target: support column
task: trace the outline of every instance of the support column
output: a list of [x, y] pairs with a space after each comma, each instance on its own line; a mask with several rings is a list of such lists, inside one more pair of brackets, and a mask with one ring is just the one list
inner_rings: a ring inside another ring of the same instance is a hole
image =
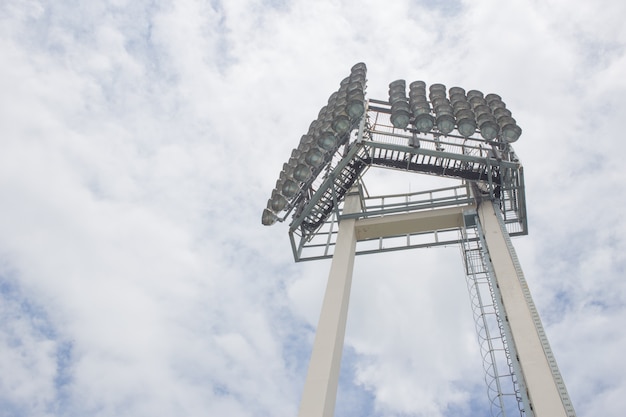
[[535, 417], [565, 417], [574, 416], [574, 412], [550, 349], [537, 313], [535, 309], [507, 232], [498, 216], [501, 216], [491, 201], [483, 201], [477, 210], [494, 273], [501, 297], [505, 316], [503, 320], [508, 320], [513, 340], [507, 343], [514, 343], [519, 358], [519, 362]]
[[[356, 245], [355, 219], [342, 219], [339, 224], [337, 239], [319, 321], [317, 329], [299, 411], [298, 417], [332, 417], [334, 413], [346, 324]], [[343, 214], [356, 213], [361, 211], [361, 205], [359, 191], [354, 186], [347, 195], [344, 201]]]

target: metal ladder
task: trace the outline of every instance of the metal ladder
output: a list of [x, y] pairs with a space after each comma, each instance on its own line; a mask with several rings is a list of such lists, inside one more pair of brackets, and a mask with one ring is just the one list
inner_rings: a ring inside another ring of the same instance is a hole
[[461, 230], [462, 238], [462, 252], [466, 274], [466, 279], [485, 373], [485, 377], [490, 405], [490, 415], [494, 417], [518, 416], [523, 417], [530, 417], [533, 413], [526, 413], [511, 354], [511, 350], [506, 342], [505, 331], [493, 286], [492, 274], [488, 255], [485, 250], [477, 217], [474, 213], [466, 217], [466, 226]]

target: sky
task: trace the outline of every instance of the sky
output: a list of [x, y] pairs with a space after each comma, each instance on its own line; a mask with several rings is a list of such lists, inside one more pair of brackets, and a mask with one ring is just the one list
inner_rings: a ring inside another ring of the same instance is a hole
[[[578, 417], [621, 417], [626, 406], [626, 279], [626, 231], [622, 127], [626, 116], [626, 3], [617, 1], [376, 0], [172, 0], [49, 1], [3, 0], [0, 11], [0, 416], [174, 416], [296, 416], [330, 261], [294, 263], [285, 224], [262, 227], [261, 214], [284, 162], [330, 95], [357, 61], [368, 64], [368, 97], [385, 99], [389, 82], [404, 78], [499, 93], [524, 131], [514, 147], [525, 169], [529, 234], [513, 241]], [[445, 417], [488, 415], [480, 355], [458, 246], [359, 257], [356, 261], [336, 417]], [[372, 190], [385, 191], [391, 177], [398, 192], [420, 189], [425, 180], [419, 175], [390, 176], [384, 170], [370, 171]]]

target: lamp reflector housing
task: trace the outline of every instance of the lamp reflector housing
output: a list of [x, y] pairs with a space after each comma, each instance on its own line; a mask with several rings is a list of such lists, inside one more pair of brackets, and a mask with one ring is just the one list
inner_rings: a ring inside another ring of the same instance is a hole
[[480, 118], [478, 122], [479, 126], [481, 135], [485, 140], [492, 140], [496, 138], [499, 132], [499, 128], [498, 124], [494, 121], [490, 119], [480, 120]]
[[465, 137], [469, 137], [475, 133], [476, 129], [476, 123], [473, 117], [464, 117], [466, 118], [461, 118], [457, 120], [457, 128], [460, 134]]
[[316, 167], [320, 166], [324, 161], [324, 155], [320, 150], [316, 148], [311, 148], [307, 153], [305, 159], [306, 163], [311, 166]]
[[424, 113], [416, 116], [414, 121], [414, 125], [416, 129], [420, 132], [425, 133], [429, 132], [434, 126], [434, 121], [433, 116], [428, 113]]
[[299, 186], [293, 180], [287, 179], [286, 179], [282, 186], [281, 190], [280, 190], [285, 197], [290, 198], [297, 194], [299, 190]]
[[445, 135], [446, 134], [451, 133], [453, 129], [454, 131], [455, 123], [454, 117], [450, 114], [445, 113], [437, 116], [436, 121], [437, 127], [440, 132]]
[[295, 180], [302, 182], [304, 182], [308, 180], [312, 174], [312, 171], [310, 167], [305, 164], [299, 164], [294, 170], [293, 176]]
[[349, 116], [352, 120], [359, 119], [364, 113], [365, 109], [364, 100], [360, 99], [353, 99], [348, 102], [346, 109]]
[[267, 226], [272, 225], [277, 222], [277, 216], [272, 211], [267, 208], [263, 210], [262, 217], [262, 224]]
[[516, 124], [506, 124], [502, 129], [502, 138], [504, 142], [511, 143], [517, 141], [521, 135], [522, 129]]
[[273, 212], [277, 213], [281, 211], [287, 206], [288, 202], [288, 201], [284, 196], [279, 193], [274, 193], [274, 194], [270, 200], [270, 207]]
[[327, 131], [320, 133], [318, 138], [317, 143], [320, 148], [326, 151], [332, 151], [337, 143], [338, 139], [333, 133]]

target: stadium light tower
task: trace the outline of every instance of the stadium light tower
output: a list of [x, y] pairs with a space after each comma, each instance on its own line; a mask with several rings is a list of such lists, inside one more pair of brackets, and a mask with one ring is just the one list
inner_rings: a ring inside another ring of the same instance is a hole
[[[461, 245], [467, 282], [484, 365], [491, 416], [556, 417], [575, 417], [575, 413], [509, 237], [527, 234], [523, 168], [511, 145], [523, 133], [499, 95], [434, 84], [427, 89], [424, 81], [414, 81], [407, 86], [403, 79], [390, 82], [388, 99], [366, 99], [366, 65], [358, 62], [321, 110], [283, 168], [262, 216], [264, 226], [282, 222], [292, 215], [288, 231], [295, 261], [333, 258], [298, 417], [331, 417], [334, 411], [355, 255], [456, 244]], [[365, 188], [365, 175], [371, 168], [385, 168], [454, 179], [459, 185], [398, 195], [370, 196]]]

